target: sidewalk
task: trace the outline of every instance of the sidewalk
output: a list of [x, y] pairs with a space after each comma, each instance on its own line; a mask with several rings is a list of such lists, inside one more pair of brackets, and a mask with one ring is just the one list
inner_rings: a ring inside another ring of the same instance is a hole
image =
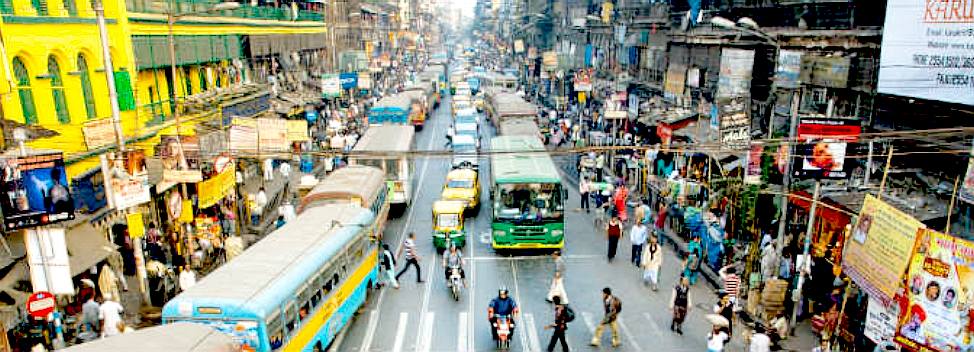
[[[244, 169], [244, 183], [238, 187], [241, 199], [246, 199], [247, 195], [252, 194], [256, 195], [263, 186], [268, 199], [268, 203], [261, 218], [260, 223], [256, 226], [252, 226], [249, 218], [242, 220], [241, 236], [250, 244], [254, 243], [266, 234], [273, 230], [278, 214], [278, 208], [284, 199], [290, 199], [295, 207], [299, 206], [296, 199], [292, 198], [296, 193], [301, 178], [309, 173], [301, 172], [295, 162], [290, 161], [292, 166], [290, 176], [286, 181], [277, 167], [274, 171], [274, 176], [272, 180], [264, 181], [260, 163], [251, 166]], [[324, 169], [319, 163], [310, 174], [320, 177]]]

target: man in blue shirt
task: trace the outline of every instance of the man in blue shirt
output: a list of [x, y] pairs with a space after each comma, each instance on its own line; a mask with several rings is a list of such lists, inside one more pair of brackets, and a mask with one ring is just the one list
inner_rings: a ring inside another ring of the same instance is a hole
[[[519, 310], [514, 299], [509, 297], [507, 288], [501, 288], [499, 291], [498, 296], [490, 301], [488, 312], [488, 318], [491, 323], [492, 336], [494, 340], [498, 339], [496, 328], [494, 326], [497, 322], [497, 316], [507, 316], [509, 320], [515, 318]], [[510, 323], [510, 335], [513, 335], [514, 329], [514, 324]]]

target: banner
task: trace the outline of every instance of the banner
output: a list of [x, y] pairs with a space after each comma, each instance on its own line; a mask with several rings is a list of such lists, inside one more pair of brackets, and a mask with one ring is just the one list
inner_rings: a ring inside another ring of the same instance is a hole
[[51, 153], [22, 157], [0, 158], [0, 166], [4, 172], [0, 181], [4, 191], [0, 195], [4, 226], [7, 231], [49, 224], [74, 219], [74, 202], [67, 181], [62, 153]]
[[799, 87], [801, 83], [799, 78], [801, 73], [802, 63], [802, 57], [803, 53], [800, 51], [784, 50], [780, 50], [778, 56], [775, 74], [774, 81], [778, 88], [785, 88], [794, 89]]
[[321, 82], [322, 98], [334, 98], [340, 96], [341, 92], [341, 81], [338, 74], [322, 74]]
[[127, 150], [124, 155], [124, 160], [118, 160], [114, 152], [101, 155], [102, 169], [108, 184], [109, 203], [111, 207], [121, 210], [150, 201], [150, 188], [144, 150]]
[[762, 174], [762, 169], [761, 169], [764, 147], [763, 143], [756, 142], [751, 144], [745, 161], [744, 170], [745, 173], [743, 182], [746, 184], [757, 185], [761, 184]]
[[88, 150], [96, 149], [108, 145], [114, 144], [116, 141], [116, 137], [113, 123], [111, 118], [102, 118], [104, 119], [93, 120], [85, 122], [82, 128], [86, 145]]
[[908, 288], [909, 306], [901, 316], [899, 328], [896, 333], [896, 342], [912, 350], [959, 351], [970, 342], [971, 332], [968, 326], [968, 315], [974, 299], [974, 243], [945, 234], [927, 229], [920, 229], [906, 281]]
[[199, 163], [199, 146], [198, 137], [194, 136], [182, 136], [166, 135], [160, 137], [160, 141], [158, 145], [156, 155], [162, 160], [163, 172], [162, 177], [163, 181], [171, 183], [194, 183], [202, 181], [202, 174]]
[[740, 49], [724, 48], [721, 55], [720, 68], [718, 83], [717, 97], [727, 97], [750, 96], [750, 83], [752, 79], [752, 75], [754, 59], [754, 51]]
[[954, 0], [921, 1], [915, 0], [888, 0], [886, 7], [886, 16], [883, 31], [877, 92], [974, 106], [974, 73], [974, 55], [971, 32], [973, 22], [974, 2]]
[[311, 140], [308, 134], [308, 123], [304, 120], [286, 120], [287, 138], [288, 142], [299, 142]]
[[234, 191], [235, 184], [235, 167], [226, 167], [223, 172], [218, 173], [213, 177], [198, 184], [198, 209], [208, 208], [216, 204], [221, 200]]
[[796, 163], [801, 163], [794, 166], [794, 176], [806, 178], [843, 179], [849, 177], [845, 161], [849, 143], [857, 140], [861, 132], [861, 122], [857, 119], [813, 117], [801, 117], [797, 129], [797, 139], [803, 143], [796, 146]]
[[964, 201], [970, 203], [974, 203], [974, 145], [972, 145], [972, 149], [970, 154], [968, 158], [966, 173], [964, 178], [963, 183], [960, 187], [958, 194], [959, 198]]
[[879, 343], [888, 339], [896, 333], [897, 320], [900, 314], [898, 305], [894, 304], [884, 305], [882, 301], [877, 300], [869, 297], [864, 327], [864, 335], [875, 343]]
[[748, 148], [748, 144], [750, 140], [750, 123], [748, 104], [749, 99], [741, 97], [735, 98], [722, 98], [718, 99], [717, 103], [719, 114], [720, 137], [721, 147], [744, 150]]
[[871, 296], [888, 304], [895, 295], [911, 257], [918, 230], [924, 227], [922, 223], [894, 207], [887, 204], [872, 195], [867, 194], [859, 214], [858, 221], [852, 231], [851, 239], [847, 241], [842, 257], [842, 270]]

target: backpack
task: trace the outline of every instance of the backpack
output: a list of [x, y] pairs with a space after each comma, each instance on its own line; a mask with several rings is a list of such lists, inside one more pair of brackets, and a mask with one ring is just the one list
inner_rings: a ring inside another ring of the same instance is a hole
[[566, 305], [565, 304], [564, 309], [562, 314], [565, 316], [563, 316], [564, 320], [566, 323], [571, 322], [574, 320], [576, 315], [574, 311], [570, 306]]

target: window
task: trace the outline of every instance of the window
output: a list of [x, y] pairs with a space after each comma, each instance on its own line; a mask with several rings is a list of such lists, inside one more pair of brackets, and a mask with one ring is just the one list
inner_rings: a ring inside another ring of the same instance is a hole
[[91, 78], [87, 62], [83, 55], [79, 54], [77, 58], [77, 69], [80, 73], [80, 78], [83, 96], [86, 108], [87, 118], [92, 119], [97, 117], [97, 110], [95, 105], [93, 89], [92, 90]]
[[14, 58], [12, 64], [15, 77], [17, 81], [17, 89], [23, 116], [26, 124], [37, 124], [37, 114], [32, 91], [31, 84], [30, 75], [20, 58]]
[[48, 61], [48, 74], [50, 74], [52, 95], [54, 101], [56, 113], [59, 121], [63, 124], [70, 123], [70, 116], [68, 110], [64, 88], [64, 86], [59, 65], [54, 56], [49, 56]]
[[270, 347], [273, 352], [283, 347], [284, 338], [283, 326], [280, 315], [280, 311], [279, 310], [271, 314], [271, 318], [266, 321], [266, 329]]
[[63, 3], [66, 10], [70, 16], [77, 16], [78, 13], [76, 5], [74, 1], [75, 0], [63, 0]]
[[31, 0], [31, 3], [37, 13], [38, 16], [46, 16], [48, 15], [48, 11], [47, 2], [46, 0]]

